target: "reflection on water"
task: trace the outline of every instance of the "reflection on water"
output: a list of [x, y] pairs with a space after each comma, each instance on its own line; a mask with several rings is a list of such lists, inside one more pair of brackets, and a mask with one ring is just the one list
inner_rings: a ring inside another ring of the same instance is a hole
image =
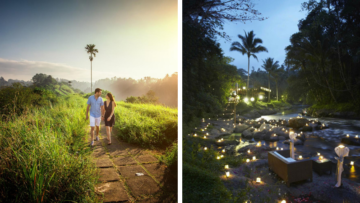
[[356, 173], [355, 166], [351, 166], [350, 168], [349, 179], [357, 179], [358, 175]]

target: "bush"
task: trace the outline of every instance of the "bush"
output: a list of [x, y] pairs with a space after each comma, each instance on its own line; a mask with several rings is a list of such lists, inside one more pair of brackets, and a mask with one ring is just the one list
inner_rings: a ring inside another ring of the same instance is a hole
[[23, 86], [19, 83], [14, 83], [13, 86], [5, 87], [0, 89], [0, 113], [3, 117], [3, 119], [12, 114], [20, 115], [26, 111], [34, 107], [47, 106], [51, 103], [53, 104], [57, 102], [57, 98], [55, 94], [48, 90], [42, 88], [34, 87], [27, 87]]
[[155, 146], [157, 147], [164, 148], [170, 146], [177, 138], [177, 109], [173, 109], [168, 107], [164, 107], [159, 105], [145, 104], [131, 104], [123, 102], [117, 102], [118, 105], [115, 109], [115, 114], [116, 118], [115, 127], [118, 131], [121, 138], [131, 143], [136, 143], [146, 147], [151, 147]]

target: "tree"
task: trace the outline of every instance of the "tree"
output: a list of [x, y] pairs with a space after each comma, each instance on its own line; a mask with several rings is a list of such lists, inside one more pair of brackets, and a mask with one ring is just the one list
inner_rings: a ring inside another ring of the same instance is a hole
[[95, 45], [93, 44], [89, 44], [84, 48], [86, 49], [88, 54], [90, 54], [89, 58], [91, 62], [91, 93], [92, 91], [92, 65], [93, 57], [96, 57], [96, 53], [98, 53], [98, 49], [95, 49]]
[[253, 31], [251, 31], [248, 33], [245, 32], [245, 36], [239, 35], [238, 36], [241, 40], [242, 43], [238, 42], [233, 42], [231, 47], [230, 50], [233, 51], [238, 51], [242, 53], [242, 55], [245, 55], [246, 54], [248, 58], [248, 75], [247, 88], [247, 92], [248, 94], [249, 82], [250, 77], [249, 79], [250, 73], [249, 75], [250, 63], [250, 58], [251, 56], [257, 60], [258, 60], [257, 56], [254, 54], [265, 51], [268, 52], [266, 48], [260, 45], [257, 45], [262, 43], [262, 40], [259, 38], [255, 38], [255, 35]]
[[283, 78], [284, 74], [286, 73], [284, 69], [284, 66], [281, 66], [281, 68], [278, 68], [278, 65], [277, 67], [275, 66], [273, 71], [272, 72], [272, 76], [275, 82], [276, 86], [276, 93], [277, 101], [279, 101], [278, 98], [278, 85], [279, 81]]
[[[272, 73], [273, 75], [273, 73], [279, 66], [278, 61], [274, 62], [274, 58], [270, 58], [270, 57], [264, 60], [263, 61], [262, 69], [263, 67], [268, 73], [268, 89], [270, 89], [270, 77]], [[268, 93], [268, 102], [270, 102], [270, 90]]]

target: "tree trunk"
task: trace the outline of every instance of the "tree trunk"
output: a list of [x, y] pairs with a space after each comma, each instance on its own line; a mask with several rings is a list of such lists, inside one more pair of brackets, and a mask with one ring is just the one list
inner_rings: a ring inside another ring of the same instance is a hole
[[92, 59], [91, 61], [91, 94], [92, 92]]
[[[270, 90], [270, 71], [268, 75], [269, 76], [268, 83], [268, 89]], [[270, 92], [269, 90], [268, 93], [268, 102], [270, 102]]]
[[329, 84], [327, 79], [325, 79], [326, 82], [328, 86], [328, 88], [333, 99], [336, 104], [337, 102], [334, 96]]
[[276, 87], [276, 100], [279, 101], [279, 90], [277, 85], [277, 81], [275, 81]]
[[250, 56], [248, 56], [248, 79], [247, 83], [246, 96], [248, 96], [249, 80], [249, 72], [250, 60]]

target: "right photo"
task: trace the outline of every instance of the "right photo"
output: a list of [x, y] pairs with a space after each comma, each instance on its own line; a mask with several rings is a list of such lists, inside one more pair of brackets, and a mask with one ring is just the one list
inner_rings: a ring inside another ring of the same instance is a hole
[[350, 203], [360, 202], [360, 21], [360, 0], [212, 0], [183, 0], [182, 26], [183, 32], [183, 156], [183, 202], [192, 203], [206, 202], [285, 203], [295, 202]]

